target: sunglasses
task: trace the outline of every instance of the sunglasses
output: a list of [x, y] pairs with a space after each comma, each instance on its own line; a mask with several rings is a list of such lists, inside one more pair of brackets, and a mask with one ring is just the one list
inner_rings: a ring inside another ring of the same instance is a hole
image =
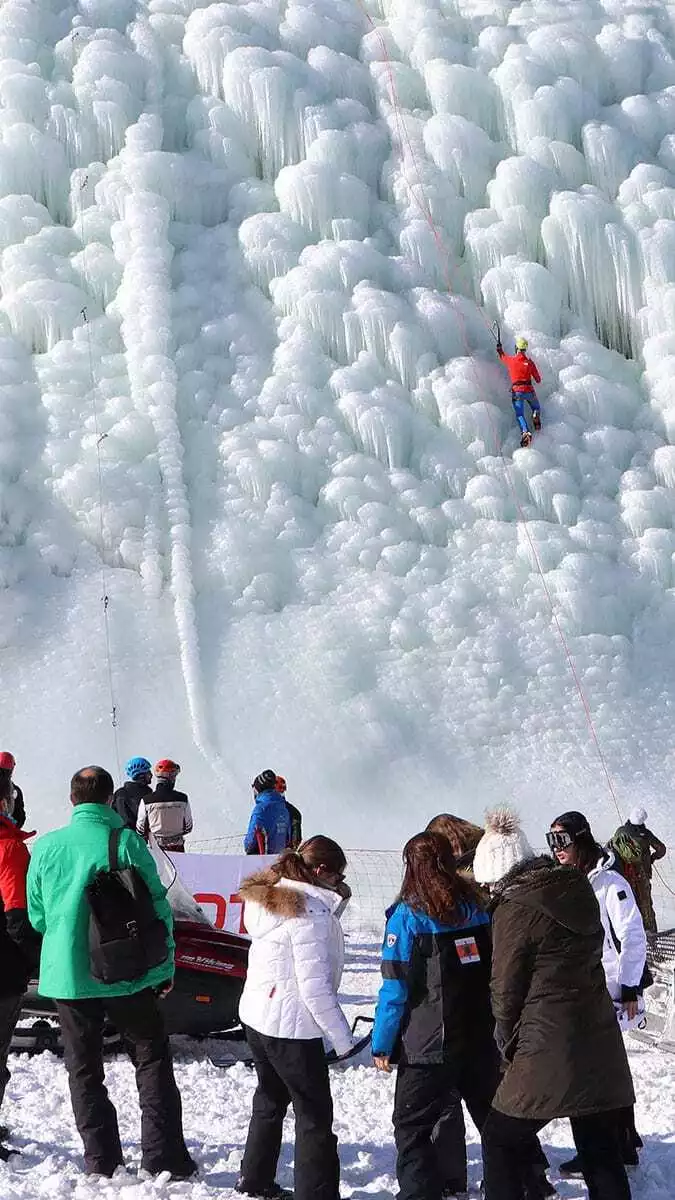
[[557, 851], [569, 849], [574, 843], [574, 839], [567, 831], [551, 831], [546, 834], [547, 843], [551, 851]]

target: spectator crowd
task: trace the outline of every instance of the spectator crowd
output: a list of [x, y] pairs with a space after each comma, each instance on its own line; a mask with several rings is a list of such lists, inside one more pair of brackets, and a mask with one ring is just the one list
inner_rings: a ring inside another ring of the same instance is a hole
[[[546, 833], [549, 854], [534, 851], [513, 811], [495, 810], [482, 826], [442, 813], [404, 845], [402, 886], [385, 916], [380, 988], [372, 1034], [373, 1063], [384, 1074], [396, 1069], [393, 1122], [400, 1200], [436, 1200], [467, 1195], [467, 1159], [463, 1103], [481, 1134], [485, 1200], [542, 1200], [555, 1194], [538, 1134], [554, 1118], [569, 1118], [576, 1151], [560, 1172], [584, 1177], [590, 1200], [630, 1200], [627, 1166], [637, 1165], [642, 1143], [635, 1126], [633, 1084], [622, 1034], [644, 1021], [644, 990], [650, 986], [646, 933], [657, 929], [650, 888], [653, 863], [667, 848], [647, 827], [645, 810], [634, 809], [606, 848], [599, 844], [584, 813], [568, 811], [553, 819]], [[199, 1170], [184, 1140], [180, 1097], [161, 1009], [174, 977], [173, 917], [147, 841], [180, 853], [194, 824], [188, 795], [175, 787], [180, 765], [169, 759], [130, 758], [121, 788], [101, 766], [84, 767], [70, 781], [71, 823], [38, 838], [29, 856], [23, 793], [13, 781], [14, 757], [3, 751], [0, 767], [0, 1104], [9, 1078], [8, 1053], [28, 980], [39, 974], [39, 992], [53, 1000], [60, 1024], [74, 1116], [83, 1145], [85, 1173], [109, 1177], [125, 1162], [118, 1121], [104, 1082], [103, 1041], [106, 1020], [118, 1030], [135, 1068], [141, 1116], [142, 1172], [187, 1180]], [[347, 1057], [356, 1043], [337, 997], [345, 957], [340, 915], [351, 897], [346, 853], [324, 834], [302, 840], [301, 813], [287, 801], [285, 779], [268, 768], [253, 780], [253, 807], [244, 845], [246, 854], [276, 857], [240, 886], [250, 950], [239, 1013], [258, 1080], [237, 1191], [266, 1200], [340, 1200], [340, 1167], [326, 1051]], [[295, 1115], [294, 1193], [287, 1192], [275, 1181], [284, 1119], [290, 1105]], [[0, 1159], [18, 1152], [0, 1144]]]

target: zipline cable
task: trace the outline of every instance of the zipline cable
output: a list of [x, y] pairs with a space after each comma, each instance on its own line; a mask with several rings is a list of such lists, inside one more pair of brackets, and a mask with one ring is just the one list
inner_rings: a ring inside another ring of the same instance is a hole
[[[86, 304], [80, 311], [86, 335], [90, 381], [90, 391], [95, 440], [97, 467], [99, 523], [99, 555], [100, 559], [102, 618], [104, 645], [110, 703], [110, 715], [118, 780], [122, 779], [121, 762], [118, 733], [118, 708], [115, 691], [110, 626], [110, 595], [105, 558], [104, 495], [103, 468], [101, 450], [102, 443], [107, 437], [107, 433], [101, 433], [96, 395], [97, 386], [95, 376], [91, 330]], [[79, 207], [80, 233], [85, 280], [87, 275], [86, 262], [86, 246], [84, 222], [83, 192], [88, 182], [88, 175], [84, 172], [79, 181]]]

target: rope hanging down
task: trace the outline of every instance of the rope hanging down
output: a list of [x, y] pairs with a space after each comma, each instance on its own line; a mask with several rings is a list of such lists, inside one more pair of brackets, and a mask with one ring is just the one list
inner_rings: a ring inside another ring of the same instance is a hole
[[[501, 460], [507, 482], [536, 566], [561, 644], [566, 662], [572, 677], [588, 723], [591, 737], [611, 799], [621, 821], [623, 817], [614, 783], [596, 728], [591, 709], [585, 694], [576, 663], [558, 615], [545, 575], [541, 561], [529, 528], [529, 524], [518, 495], [489, 406], [485, 406], [495, 442], [496, 454]], [[448, 295], [455, 295], [450, 264], [450, 256], [442, 235], [434, 220], [432, 209], [426, 194], [414, 146], [406, 128], [405, 120], [398, 96], [392, 62], [385, 39], [362, 0], [356, 0], [379, 41], [387, 71], [390, 96], [400, 143], [410, 158], [420, 196], [416, 196], [412, 183], [405, 179], [412, 198], [418, 205], [431, 231], [443, 263]], [[500, 340], [500, 325], [497, 320], [490, 324], [482, 308], [477, 304], [478, 313], [489, 332], [496, 342]], [[458, 309], [458, 317], [467, 356], [473, 362], [464, 316]]]
[[[95, 438], [97, 465], [99, 524], [99, 543], [104, 644], [110, 702], [110, 714], [118, 781], [122, 778], [121, 762], [118, 733], [118, 709], [115, 692], [109, 616], [110, 599], [104, 549], [104, 492], [101, 447], [108, 434], [100, 432], [98, 409], [96, 399], [96, 385], [91, 331], [86, 304], [81, 310], [82, 321], [86, 332], [90, 381], [90, 391]], [[88, 177], [85, 173], [80, 180], [79, 205], [80, 231], [85, 279], [86, 277], [86, 247], [82, 193], [88, 182]]]

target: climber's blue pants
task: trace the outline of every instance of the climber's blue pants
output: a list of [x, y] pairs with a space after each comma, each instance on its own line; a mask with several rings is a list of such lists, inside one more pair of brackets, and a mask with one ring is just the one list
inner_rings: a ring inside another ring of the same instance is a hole
[[512, 401], [515, 415], [522, 433], [528, 432], [528, 426], [524, 415], [525, 411], [524, 406], [526, 400], [533, 414], [540, 411], [540, 404], [533, 389], [529, 391], [512, 392]]

